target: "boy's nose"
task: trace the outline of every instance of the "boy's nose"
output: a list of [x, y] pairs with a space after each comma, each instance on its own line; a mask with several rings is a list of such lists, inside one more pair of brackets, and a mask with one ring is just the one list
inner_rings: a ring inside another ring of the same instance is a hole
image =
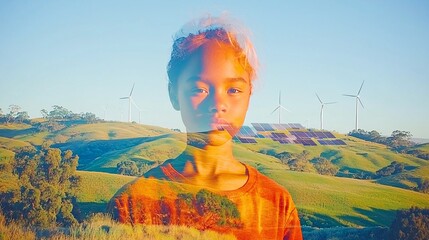
[[226, 103], [224, 97], [219, 93], [214, 93], [210, 100], [209, 111], [209, 112], [213, 113], [220, 112], [225, 112], [227, 109]]

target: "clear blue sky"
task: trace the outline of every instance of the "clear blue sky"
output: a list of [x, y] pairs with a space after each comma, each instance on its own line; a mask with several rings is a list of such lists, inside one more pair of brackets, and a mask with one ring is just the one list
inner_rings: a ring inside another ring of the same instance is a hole
[[[172, 1], [16, 1], [6, 0], [0, 2], [0, 107], [5, 113], [10, 104], [18, 104], [33, 117], [39, 117], [41, 109], [51, 110], [51, 106], [60, 105], [76, 112], [92, 112], [109, 120], [127, 120], [127, 102], [118, 98], [128, 95], [133, 83], [136, 83], [133, 96], [138, 105], [145, 110], [141, 116], [142, 123], [170, 128], [183, 128], [179, 113], [173, 110], [168, 100], [166, 68], [174, 34], [185, 22], [208, 13], [216, 15], [224, 11], [241, 20], [251, 31], [261, 64], [261, 68], [246, 121], [247, 126], [252, 122], [277, 122], [278, 116], [269, 114], [277, 106], [278, 92], [282, 90], [282, 104], [292, 112], [283, 112], [282, 119], [286, 122], [298, 122], [306, 126], [318, 128], [320, 105], [316, 97], [315, 92], [325, 101], [337, 101], [337, 104], [328, 105], [325, 111], [325, 129], [346, 133], [354, 128], [355, 101], [341, 94], [356, 94], [363, 79], [365, 83], [360, 96], [365, 107], [360, 109], [360, 128], [367, 130], [376, 130], [387, 136], [395, 129], [409, 131], [416, 137], [429, 138], [429, 1], [270, 1]], [[134, 108], [133, 120], [138, 121], [138, 114]]]

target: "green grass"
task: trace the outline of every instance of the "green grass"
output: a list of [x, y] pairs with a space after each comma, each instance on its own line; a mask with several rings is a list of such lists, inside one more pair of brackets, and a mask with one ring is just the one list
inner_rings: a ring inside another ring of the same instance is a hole
[[[288, 189], [291, 193], [305, 222], [312, 222], [324, 226], [388, 226], [392, 220], [396, 210], [412, 206], [429, 207], [429, 196], [405, 189], [414, 189], [418, 182], [429, 177], [429, 162], [406, 154], [398, 154], [391, 151], [384, 145], [368, 142], [348, 136], [335, 134], [346, 142], [348, 146], [322, 146], [306, 147], [295, 144], [282, 145], [269, 139], [258, 139], [258, 144], [234, 144], [234, 155], [241, 161], [253, 166]], [[97, 212], [105, 211], [108, 201], [119, 189], [136, 178], [100, 172], [115, 172], [117, 163], [124, 160], [132, 160], [139, 164], [163, 161], [177, 156], [185, 146], [184, 134], [174, 134], [168, 129], [137, 124], [111, 122], [72, 126], [55, 133], [28, 133], [29, 125], [0, 126], [0, 132], [9, 134], [14, 131], [27, 134], [17, 135], [13, 138], [0, 137], [0, 156], [10, 156], [14, 153], [10, 149], [31, 144], [40, 145], [43, 141], [50, 140], [61, 143], [64, 148], [71, 149], [80, 155], [81, 168], [92, 171], [77, 171], [82, 178], [82, 185], [78, 192], [78, 199], [84, 216]], [[275, 157], [257, 153], [262, 150], [272, 150], [278, 153], [285, 151], [293, 153], [301, 153], [304, 149], [309, 152], [310, 158], [324, 156], [338, 166], [342, 172], [349, 171], [374, 172], [394, 161], [405, 163], [408, 170], [402, 173], [372, 181], [323, 176], [312, 173], [292, 172]], [[12, 188], [14, 180], [11, 176], [0, 175], [0, 189]], [[429, 144], [424, 144], [417, 147], [425, 151], [429, 148]]]
[[429, 143], [423, 143], [425, 144], [420, 144], [413, 147], [412, 149], [419, 150], [420, 150], [426, 153], [429, 153]]
[[31, 125], [25, 124], [15, 123], [11, 123], [9, 124], [0, 124], [0, 130], [6, 129], [9, 130], [22, 130], [26, 129], [31, 128]]
[[429, 199], [428, 195], [398, 188], [377, 184], [370, 181], [325, 176], [309, 173], [303, 173], [288, 171], [271, 170], [266, 172], [267, 175], [289, 190], [299, 210], [309, 215], [311, 219], [317, 220], [317, 218], [322, 219], [327, 225], [337, 225], [358, 227], [359, 226], [373, 226], [378, 225], [389, 227], [395, 215], [395, 210], [407, 208], [412, 206], [429, 207]]
[[78, 171], [77, 173], [81, 178], [81, 185], [77, 192], [77, 197], [82, 214], [81, 218], [86, 218], [94, 213], [101, 212], [105, 212], [108, 204], [110, 200], [115, 194], [118, 191], [125, 185], [130, 182], [136, 179], [135, 177], [126, 176], [114, 174], [95, 172]]
[[0, 147], [2, 148], [11, 150], [27, 146], [31, 146], [31, 144], [27, 142], [19, 140], [12, 139], [10, 138], [0, 137]]
[[176, 157], [185, 147], [185, 143], [173, 135], [168, 135], [158, 139], [150, 139], [140, 144], [108, 152], [96, 158], [87, 165], [86, 165], [84, 169], [90, 171], [98, 171], [114, 173], [116, 172], [116, 167], [117, 163], [127, 160], [135, 161], [137, 165], [146, 164], [152, 165], [155, 162], [161, 162]]
[[104, 173], [96, 172], [78, 171], [77, 173], [81, 178], [81, 183], [79, 188], [77, 192], [77, 196], [80, 207], [84, 218], [89, 215], [93, 213], [100, 212], [105, 212], [109, 201], [115, 194], [119, 190], [125, 185], [131, 181], [135, 180], [135, 177], [125, 176], [121, 175]]
[[81, 141], [102, 140], [119, 139], [130, 138], [147, 137], [160, 135], [169, 133], [173, 133], [171, 130], [155, 126], [144, 125], [140, 124], [132, 123], [110, 122], [102, 122], [104, 123], [86, 124], [73, 126], [62, 130], [56, 133], [63, 136], [69, 141]]

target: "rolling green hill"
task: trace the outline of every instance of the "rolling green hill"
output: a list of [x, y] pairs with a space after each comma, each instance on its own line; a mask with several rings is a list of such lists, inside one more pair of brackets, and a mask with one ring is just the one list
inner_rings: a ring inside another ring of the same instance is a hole
[[[429, 208], [428, 195], [398, 188], [376, 184], [370, 181], [324, 176], [311, 173], [305, 173], [282, 170], [275, 170], [265, 168], [263, 173], [274, 179], [291, 193], [303, 219], [303, 225], [311, 225], [319, 227], [348, 226], [356, 227], [371, 226], [389, 226], [395, 215], [395, 210], [417, 206]], [[79, 192], [78, 197], [84, 215], [104, 211], [110, 198], [124, 185], [134, 180], [136, 178], [112, 174], [93, 172], [81, 171], [77, 173], [82, 177], [82, 186]]]
[[[241, 161], [253, 166], [288, 189], [291, 193], [302, 216], [303, 224], [322, 227], [341, 226], [388, 226], [393, 218], [396, 210], [413, 206], [429, 207], [428, 195], [408, 190], [416, 187], [418, 183], [429, 176], [429, 162], [406, 154], [396, 154], [383, 145], [364, 141], [353, 137], [337, 134], [335, 135], [346, 142], [348, 146], [324, 146], [320, 145], [307, 147], [295, 144], [280, 144], [269, 139], [258, 139], [258, 144], [234, 144], [234, 154]], [[87, 217], [88, 213], [104, 211], [109, 200], [121, 187], [135, 178], [115, 174], [117, 162], [128, 160], [136, 161], [137, 165], [159, 163], [177, 156], [185, 146], [185, 135], [163, 128], [129, 123], [105, 122], [72, 126], [53, 133], [45, 132], [37, 132], [28, 125], [20, 125], [0, 126], [0, 159], [13, 156], [13, 150], [22, 146], [39, 145], [48, 140], [54, 143], [53, 147], [70, 150], [79, 155], [79, 174], [82, 178], [82, 185], [78, 197], [83, 215]], [[339, 167], [341, 177], [324, 176], [314, 173], [293, 172], [277, 158], [260, 153], [269, 151], [279, 153], [283, 152], [300, 153], [305, 150], [309, 151], [310, 158], [322, 156], [326, 158]], [[358, 180], [345, 177], [360, 173], [374, 173], [394, 161], [404, 163], [407, 167], [405, 172], [374, 180]], [[0, 190], [6, 188], [13, 179], [8, 176], [0, 175]], [[429, 148], [429, 143], [418, 146], [423, 152]]]

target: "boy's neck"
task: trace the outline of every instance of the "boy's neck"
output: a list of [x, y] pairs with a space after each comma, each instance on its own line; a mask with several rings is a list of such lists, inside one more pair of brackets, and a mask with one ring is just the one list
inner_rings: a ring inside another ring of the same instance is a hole
[[238, 162], [234, 157], [232, 153], [232, 141], [228, 141], [223, 144], [218, 146], [206, 145], [203, 147], [197, 147], [190, 145], [188, 145], [184, 152], [185, 156], [185, 163], [183, 167], [183, 174], [188, 175], [194, 175], [205, 176], [209, 177], [220, 174], [230, 171], [232, 166]]
[[232, 190], [237, 189], [245, 184], [248, 177], [247, 168], [241, 163], [235, 159], [232, 153], [232, 140], [229, 140], [220, 145], [212, 145], [206, 144], [202, 148], [200, 144], [198, 147], [191, 144], [188, 144], [185, 150], [176, 160], [171, 163], [175, 170], [179, 172], [189, 182], [195, 185], [198, 185], [220, 190]]
[[186, 149], [175, 163], [175, 168], [185, 176], [193, 176], [210, 177], [225, 173], [236, 172], [234, 166], [241, 168], [242, 164], [235, 159], [232, 153], [232, 140], [229, 140], [224, 143], [216, 146], [208, 144], [197, 146], [193, 145], [188, 142]]

